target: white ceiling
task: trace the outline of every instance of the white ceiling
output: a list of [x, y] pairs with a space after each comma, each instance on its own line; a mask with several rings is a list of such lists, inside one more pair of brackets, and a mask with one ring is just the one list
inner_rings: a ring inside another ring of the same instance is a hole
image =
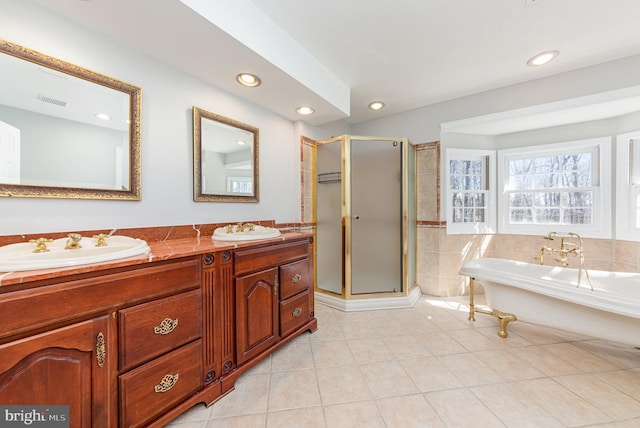
[[[535, 0], [324, 0], [320, 1], [278, 0], [27, 0], [54, 11], [138, 50], [293, 120], [301, 119], [317, 126], [340, 118], [355, 123], [405, 111], [423, 106], [601, 63], [640, 53], [640, 0]], [[557, 59], [546, 66], [533, 68], [525, 64], [533, 54], [552, 49], [561, 51]], [[264, 82], [259, 88], [241, 88], [233, 78], [241, 71], [255, 72]], [[293, 110], [302, 103], [313, 106], [317, 112], [309, 117], [299, 117]], [[387, 107], [377, 112], [370, 111], [366, 105], [374, 100], [384, 101]]]

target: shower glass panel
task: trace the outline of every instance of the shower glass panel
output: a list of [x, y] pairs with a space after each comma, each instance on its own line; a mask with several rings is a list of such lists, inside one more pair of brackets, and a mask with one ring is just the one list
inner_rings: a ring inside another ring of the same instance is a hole
[[402, 145], [401, 141], [385, 140], [359, 140], [352, 136], [350, 143], [350, 154], [349, 158], [350, 174], [350, 215], [350, 247], [346, 250], [351, 259], [346, 262], [350, 266], [351, 290], [352, 295], [402, 291], [402, 262], [403, 258], [402, 241]]
[[322, 290], [338, 294], [343, 294], [343, 263], [342, 190], [342, 140], [338, 139], [318, 146], [316, 154], [316, 170], [317, 174], [316, 195], [316, 247], [322, 250], [316, 252], [316, 265], [317, 269], [316, 288]]

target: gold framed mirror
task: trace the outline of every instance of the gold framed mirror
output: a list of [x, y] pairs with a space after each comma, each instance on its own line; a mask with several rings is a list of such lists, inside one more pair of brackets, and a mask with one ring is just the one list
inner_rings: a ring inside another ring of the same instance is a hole
[[4, 40], [0, 38], [0, 78], [3, 83], [0, 92], [0, 197], [140, 200], [141, 102], [141, 89], [116, 79]]
[[235, 120], [193, 106], [194, 171], [194, 201], [201, 202], [259, 202], [259, 129]]

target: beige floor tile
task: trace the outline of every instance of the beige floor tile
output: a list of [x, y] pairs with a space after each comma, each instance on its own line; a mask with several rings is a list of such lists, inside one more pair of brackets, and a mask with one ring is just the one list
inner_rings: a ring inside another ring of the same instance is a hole
[[633, 418], [640, 418], [640, 402], [612, 386], [594, 374], [581, 374], [575, 375], [556, 377], [554, 380], [575, 394], [599, 409], [616, 420], [621, 420]]
[[[448, 335], [462, 345], [466, 350], [471, 352], [478, 351], [491, 350], [496, 348], [496, 343], [495, 343], [480, 332], [473, 329], [466, 329], [462, 330], [456, 330], [448, 332]], [[504, 346], [509, 347], [505, 343]]]
[[584, 349], [578, 347], [572, 343], [561, 343], [557, 344], [547, 345], [541, 347], [542, 351], [554, 356], [564, 359], [584, 372], [593, 372], [606, 371], [618, 369], [618, 366]]
[[392, 362], [382, 362], [360, 365], [360, 370], [374, 398], [380, 398], [419, 393], [420, 392], [415, 384], [400, 365], [394, 361]]
[[252, 414], [250, 415], [245, 415], [230, 417], [212, 419], [207, 423], [206, 428], [264, 428], [265, 424], [266, 414]]
[[499, 375], [494, 369], [484, 363], [473, 354], [469, 353], [463, 354], [456, 354], [439, 356], [438, 358], [443, 364], [452, 373], [466, 386], [474, 386], [478, 385], [499, 383], [504, 381], [504, 378]]
[[635, 399], [640, 401], [640, 369], [631, 369], [629, 370], [623, 370], [611, 372], [607, 372], [594, 374], [599, 378], [605, 381], [616, 388]]
[[269, 389], [268, 410], [271, 411], [292, 409], [304, 407], [320, 406], [320, 397], [317, 385], [316, 372], [312, 369], [296, 370], [291, 371], [275, 372], [271, 374]]
[[230, 392], [214, 404], [211, 408], [210, 418], [214, 418], [247, 414], [262, 413], [266, 412], [267, 408], [268, 387], [269, 381], [269, 374], [257, 374], [255, 375], [245, 375], [240, 377], [235, 384], [235, 389]]
[[269, 412], [267, 418], [266, 428], [286, 428], [290, 427], [311, 428], [325, 428], [324, 415], [322, 407], [315, 407], [303, 408], [290, 410]]
[[295, 370], [308, 369], [314, 367], [310, 343], [298, 343], [292, 342], [272, 354], [271, 367], [272, 372]]
[[309, 336], [309, 342], [323, 342], [330, 341], [345, 340], [342, 330], [340, 326], [336, 320], [331, 322], [319, 323], [318, 329], [314, 333]]
[[389, 337], [382, 337], [383, 341], [392, 354], [395, 359], [404, 359], [415, 358], [421, 356], [431, 356], [433, 355], [426, 346], [413, 335], [406, 335], [400, 335]]
[[373, 397], [361, 372], [358, 366], [344, 366], [338, 369], [330, 368], [320, 368], [316, 370], [322, 404], [326, 405], [360, 401], [371, 400]]
[[445, 426], [431, 406], [421, 394], [393, 397], [376, 400], [377, 407], [387, 427], [412, 428], [445, 428]]
[[395, 359], [393, 354], [386, 345], [384, 341], [379, 336], [374, 338], [370, 338], [354, 339], [349, 341], [348, 344], [352, 354], [357, 363], [361, 364], [382, 361], [389, 361]]
[[341, 366], [347, 364], [355, 364], [356, 361], [351, 353], [350, 349], [346, 340], [341, 341], [321, 342], [315, 342], [311, 343], [313, 359], [315, 367]]
[[509, 349], [496, 350], [477, 352], [473, 355], [486, 365], [494, 369], [500, 376], [509, 381], [539, 378], [545, 376], [541, 371], [532, 366], [527, 362], [517, 356], [513, 350]]
[[443, 422], [448, 427], [463, 427], [472, 426], [475, 428], [491, 428], [504, 427], [505, 425], [491, 412], [467, 389], [457, 389], [453, 390], [433, 392], [424, 394], [427, 400]]
[[437, 357], [425, 357], [421, 358], [400, 361], [400, 364], [421, 392], [426, 392], [435, 391], [458, 388], [462, 387], [463, 385], [454, 374], [441, 363]]
[[426, 333], [420, 333], [416, 335], [416, 339], [434, 355], [442, 355], [468, 352], [463, 346], [444, 332], [428, 332]]
[[324, 406], [326, 426], [332, 428], [386, 428], [385, 424], [376, 407], [375, 402], [371, 401], [366, 401], [362, 402], [350, 403]]
[[[497, 321], [492, 317], [478, 314], [474, 323], [467, 320], [468, 297], [440, 298], [423, 296], [414, 308], [395, 310], [346, 313], [316, 303], [319, 330], [314, 333], [301, 335], [239, 377], [234, 390], [208, 408], [198, 404], [166, 426], [175, 428], [236, 427], [284, 428], [397, 427], [475, 427], [546, 428], [565, 427], [640, 428], [640, 351], [633, 347], [520, 322], [509, 323], [509, 338], [497, 337]], [[475, 303], [482, 304], [483, 300], [480, 294]]]
[[544, 345], [532, 346], [514, 349], [513, 352], [515, 356], [541, 372], [547, 376], [555, 376], [582, 373], [582, 370], [577, 367], [563, 358], [548, 353]]
[[577, 426], [608, 422], [612, 421], [612, 418], [577, 395], [549, 378], [539, 379], [522, 381], [514, 383], [514, 387], [519, 388], [519, 394], [532, 400], [555, 418], [567, 426]]
[[509, 383], [505, 383], [498, 386], [492, 385], [485, 385], [471, 388], [471, 390], [478, 399], [500, 420], [508, 427], [513, 428], [564, 428], [563, 424], [552, 416], [536, 403], [523, 395], [521, 390]]
[[167, 427], [179, 426], [182, 428], [189, 426], [198, 427], [202, 427], [209, 418], [211, 412], [211, 408], [206, 407], [201, 403], [194, 406], [186, 412], [181, 415], [168, 424]]

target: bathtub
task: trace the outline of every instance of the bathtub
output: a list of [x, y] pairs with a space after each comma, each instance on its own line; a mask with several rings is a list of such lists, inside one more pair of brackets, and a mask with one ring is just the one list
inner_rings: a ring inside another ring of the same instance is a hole
[[488, 313], [500, 319], [500, 336], [507, 337], [506, 327], [509, 322], [518, 320], [636, 346], [640, 346], [640, 274], [588, 270], [593, 290], [586, 281], [583, 271], [581, 284], [578, 288], [578, 269], [547, 266], [494, 258], [480, 258], [464, 264], [458, 272], [470, 278], [471, 289], [475, 280], [483, 286], [487, 303], [491, 310], [474, 309], [472, 289], [470, 293], [470, 319], [474, 319], [474, 312]]

